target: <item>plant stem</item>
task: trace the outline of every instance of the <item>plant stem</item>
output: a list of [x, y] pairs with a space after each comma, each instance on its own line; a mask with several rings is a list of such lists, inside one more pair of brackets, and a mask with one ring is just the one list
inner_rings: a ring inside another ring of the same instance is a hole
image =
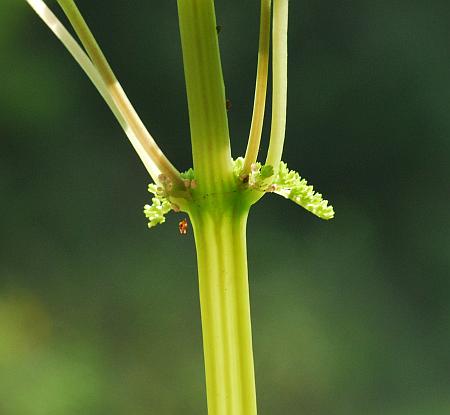
[[256, 162], [259, 150], [263, 126], [266, 100], [269, 63], [270, 37], [271, 15], [271, 0], [261, 0], [260, 32], [258, 58], [257, 73], [252, 121], [244, 163], [243, 169], [241, 174], [246, 175], [250, 173], [252, 164]]
[[178, 8], [190, 122], [194, 170], [198, 187], [192, 191], [192, 198], [187, 209], [193, 225], [196, 243], [205, 366], [208, 409], [208, 415], [256, 415], [256, 403], [246, 251], [246, 222], [250, 204], [245, 201], [238, 189], [232, 167], [225, 94], [216, 27], [214, 0], [178, 0]]
[[212, 203], [210, 208], [204, 206], [190, 212], [196, 243], [198, 267], [205, 365], [208, 408], [208, 415], [257, 415], [252, 343], [246, 245], [246, 225], [248, 208], [235, 208], [231, 205], [225, 209], [217, 208], [218, 204]]
[[232, 171], [231, 154], [226, 106], [225, 91], [220, 58], [216, 27], [216, 20], [213, 0], [178, 0], [178, 9], [189, 112], [193, 158], [193, 162], [199, 189], [204, 193], [227, 191], [232, 189], [234, 182]]
[[287, 56], [288, 52], [287, 45], [288, 17], [288, 6], [289, 0], [274, 0], [273, 5], [273, 77], [272, 110], [272, 120], [270, 141], [266, 163], [273, 166], [276, 171], [281, 160], [285, 136], [287, 105]]

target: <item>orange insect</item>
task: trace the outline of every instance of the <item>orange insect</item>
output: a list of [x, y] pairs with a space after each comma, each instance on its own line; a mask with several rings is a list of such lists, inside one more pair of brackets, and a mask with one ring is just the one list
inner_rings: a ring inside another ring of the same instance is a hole
[[186, 219], [183, 219], [183, 220], [179, 222], [178, 226], [180, 234], [185, 235], [187, 234], [188, 227], [188, 223]]

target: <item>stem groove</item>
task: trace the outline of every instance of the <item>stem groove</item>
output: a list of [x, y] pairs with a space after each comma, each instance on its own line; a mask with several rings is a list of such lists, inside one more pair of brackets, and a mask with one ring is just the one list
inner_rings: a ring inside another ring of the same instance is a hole
[[249, 291], [247, 268], [246, 237], [246, 226], [248, 210], [230, 207], [223, 209], [199, 209], [191, 213], [196, 243], [199, 278], [199, 285], [207, 391], [208, 415], [257, 415], [251, 327]]

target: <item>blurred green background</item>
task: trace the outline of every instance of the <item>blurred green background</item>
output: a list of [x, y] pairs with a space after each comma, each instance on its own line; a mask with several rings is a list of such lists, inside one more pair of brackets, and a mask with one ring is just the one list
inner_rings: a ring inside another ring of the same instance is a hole
[[[285, 200], [268, 195], [251, 212], [248, 232], [250, 276], [259, 410], [262, 415], [450, 415], [450, 281], [449, 276], [450, 210], [450, 4], [447, 0], [313, 1], [291, 1], [289, 106], [285, 160], [313, 183], [336, 206], [336, 220], [325, 223]], [[183, 215], [170, 215], [166, 224], [149, 232], [141, 210], [151, 197], [146, 191], [148, 176], [115, 120], [76, 64], [24, 1], [0, 1], [0, 415], [206, 414], [200, 323], [193, 236], [180, 237], [176, 225]], [[175, 1], [77, 1], [136, 108], [160, 144], [180, 170], [191, 166], [188, 120]], [[243, 154], [251, 115], [256, 62], [259, 1], [216, 2], [227, 94], [234, 105], [229, 115], [234, 157]]]

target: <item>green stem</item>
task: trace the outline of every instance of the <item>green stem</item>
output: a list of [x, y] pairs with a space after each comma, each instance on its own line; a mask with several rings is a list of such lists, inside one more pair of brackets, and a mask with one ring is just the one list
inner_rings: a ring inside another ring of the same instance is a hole
[[189, 111], [194, 169], [198, 187], [192, 191], [193, 198], [190, 202], [188, 208], [194, 230], [197, 253], [208, 408], [209, 415], [256, 415], [256, 398], [254, 374], [246, 251], [246, 221], [250, 204], [245, 204], [236, 184], [232, 168], [225, 93], [216, 28], [214, 0], [178, 0], [178, 8]]
[[229, 191], [233, 186], [232, 166], [225, 93], [216, 28], [216, 21], [213, 0], [178, 0], [178, 9], [189, 112], [192, 145], [193, 163], [199, 190], [204, 193]]
[[216, 203], [211, 203], [210, 207], [203, 206], [190, 212], [194, 230], [197, 252], [203, 337], [208, 407], [208, 415], [257, 415], [252, 344], [246, 246], [246, 225], [248, 208], [218, 208]]

